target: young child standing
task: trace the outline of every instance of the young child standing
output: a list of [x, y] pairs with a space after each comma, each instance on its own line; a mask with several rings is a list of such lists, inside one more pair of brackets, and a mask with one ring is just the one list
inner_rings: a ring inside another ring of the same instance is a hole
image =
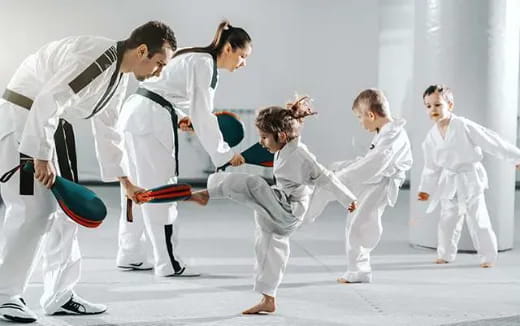
[[277, 290], [284, 273], [290, 253], [289, 237], [301, 224], [308, 207], [312, 192], [316, 189], [324, 188], [331, 192], [340, 203], [352, 211], [356, 208], [356, 197], [329, 171], [316, 161], [315, 157], [300, 140], [300, 130], [305, 117], [313, 113], [305, 96], [286, 108], [274, 106], [266, 108], [260, 111], [256, 119], [256, 124], [260, 137], [260, 144], [275, 155], [274, 168], [275, 185], [270, 187], [266, 181], [259, 176], [239, 173], [216, 173], [209, 177], [207, 190], [194, 193], [190, 200], [206, 206], [208, 199], [219, 199], [228, 198], [255, 208], [256, 234], [255, 250], [256, 256], [254, 289], [263, 295], [261, 302], [243, 312], [245, 314], [254, 314], [262, 312], [274, 312], [276, 308], [275, 299]]
[[465, 215], [471, 238], [480, 258], [480, 266], [484, 268], [492, 267], [497, 262], [497, 243], [496, 236], [492, 228], [484, 196], [484, 190], [488, 188], [487, 174], [481, 162], [483, 158], [483, 151], [502, 159], [509, 160], [519, 168], [520, 158], [520, 149], [506, 142], [494, 132], [470, 120], [457, 116], [452, 113], [454, 102], [452, 91], [444, 85], [431, 85], [424, 91], [423, 98], [428, 114], [435, 123], [427, 135], [422, 145], [425, 163], [419, 188], [418, 200], [425, 201], [432, 199], [427, 212], [431, 212], [440, 203], [440, 218], [438, 228], [437, 264], [444, 264], [454, 261], [457, 253], [457, 248]]
[[[391, 115], [388, 102], [382, 91], [377, 89], [366, 89], [359, 94], [354, 101], [352, 109], [364, 129], [375, 134], [370, 147], [366, 155], [353, 161], [336, 162], [332, 165], [335, 175], [357, 195], [359, 200], [359, 206], [355, 212], [348, 217], [346, 225], [346, 243], [347, 271], [337, 281], [341, 283], [369, 283], [372, 279], [372, 274], [370, 262], [370, 254], [380, 240], [383, 231], [381, 217], [387, 205], [393, 207], [397, 199], [399, 189], [405, 179], [405, 172], [411, 168], [412, 162], [412, 156], [409, 139], [404, 127], [406, 122], [402, 119], [394, 119]], [[308, 218], [312, 220], [319, 215], [330, 199], [330, 195], [325, 191], [316, 192], [311, 202]]]

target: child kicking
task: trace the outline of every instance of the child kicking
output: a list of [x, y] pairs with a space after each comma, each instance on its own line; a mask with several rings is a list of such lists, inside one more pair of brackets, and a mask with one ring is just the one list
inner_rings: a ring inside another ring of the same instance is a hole
[[492, 267], [496, 263], [498, 254], [496, 236], [492, 228], [485, 200], [484, 192], [488, 187], [487, 174], [481, 162], [483, 158], [483, 151], [501, 159], [510, 161], [519, 169], [520, 157], [520, 149], [506, 142], [496, 133], [472, 121], [453, 114], [454, 102], [453, 95], [450, 89], [443, 85], [431, 85], [424, 91], [423, 99], [429, 116], [435, 123], [427, 135], [422, 145], [425, 161], [419, 188], [418, 200], [423, 201], [432, 200], [426, 212], [432, 212], [440, 202], [440, 217], [438, 228], [437, 263], [442, 264], [454, 261], [457, 253], [457, 248], [465, 216], [471, 238], [480, 258], [480, 266], [484, 268]]
[[311, 195], [315, 189], [327, 189], [345, 207], [352, 212], [356, 207], [356, 197], [329, 171], [316, 161], [315, 157], [300, 140], [300, 132], [305, 116], [314, 115], [305, 96], [286, 108], [273, 106], [263, 109], [257, 114], [256, 123], [260, 138], [260, 144], [275, 155], [273, 171], [276, 183], [272, 187], [260, 176], [238, 173], [215, 173], [208, 178], [208, 190], [195, 192], [189, 200], [206, 205], [209, 199], [221, 199], [228, 198], [252, 207], [255, 211], [256, 232], [255, 251], [256, 256], [254, 289], [262, 295], [262, 301], [242, 313], [244, 314], [270, 313], [276, 310], [276, 294], [284, 273], [290, 253], [289, 237], [301, 224], [308, 207]]
[[[394, 119], [391, 115], [388, 102], [383, 92], [377, 89], [368, 89], [361, 92], [354, 101], [352, 110], [364, 129], [375, 134], [369, 149], [365, 156], [352, 161], [337, 162], [333, 164], [334, 172], [341, 182], [349, 187], [359, 199], [359, 206], [356, 211], [347, 218], [346, 229], [346, 244], [347, 270], [337, 281], [341, 283], [368, 283], [372, 281], [372, 272], [370, 262], [370, 254], [380, 240], [383, 231], [381, 218], [387, 205], [393, 207], [396, 202], [399, 189], [405, 179], [405, 172], [411, 168], [412, 162], [412, 156], [409, 139], [404, 127], [406, 122], [402, 119]], [[325, 190], [314, 193], [308, 213], [311, 221], [319, 215], [330, 199], [330, 195]]]

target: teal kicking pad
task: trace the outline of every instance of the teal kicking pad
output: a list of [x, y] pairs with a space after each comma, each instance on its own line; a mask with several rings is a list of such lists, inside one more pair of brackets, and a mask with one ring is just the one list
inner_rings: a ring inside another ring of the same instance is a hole
[[[85, 227], [92, 228], [98, 227], [103, 221], [108, 213], [105, 205], [101, 199], [92, 191], [85, 187], [57, 175], [55, 182], [50, 189], [58, 202], [59, 205], [67, 216], [77, 223]], [[34, 167], [32, 162], [28, 162], [23, 166], [24, 171], [30, 172], [34, 172]]]
[[244, 127], [237, 114], [225, 111], [221, 112], [215, 113], [218, 121], [219, 127], [224, 139], [231, 148], [237, 145], [243, 140], [244, 136]]
[[[244, 126], [238, 115], [227, 111], [223, 111], [215, 113], [217, 120], [219, 128], [224, 140], [231, 148], [237, 145], [244, 139]], [[188, 126], [194, 130], [192, 123]]]
[[[262, 147], [260, 143], [256, 143], [241, 153], [245, 160], [245, 163], [249, 164], [262, 166], [267, 167], [273, 167], [274, 154], [269, 152], [268, 150]], [[218, 168], [218, 170], [225, 170], [231, 164], [226, 162], [226, 164]]]

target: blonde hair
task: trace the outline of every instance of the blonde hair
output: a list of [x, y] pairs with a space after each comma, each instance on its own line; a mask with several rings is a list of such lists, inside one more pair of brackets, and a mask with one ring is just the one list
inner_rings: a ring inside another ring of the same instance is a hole
[[381, 117], [389, 117], [390, 115], [389, 103], [386, 97], [382, 91], [378, 89], [371, 88], [364, 90], [358, 94], [354, 101], [352, 106], [352, 110], [358, 108], [361, 103], [366, 103], [370, 111], [377, 115]]

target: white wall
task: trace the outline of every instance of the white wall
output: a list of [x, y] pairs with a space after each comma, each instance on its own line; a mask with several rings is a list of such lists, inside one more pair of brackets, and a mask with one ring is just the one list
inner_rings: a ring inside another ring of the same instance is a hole
[[[180, 46], [205, 45], [211, 41], [215, 28], [221, 19], [228, 18], [234, 25], [243, 27], [252, 35], [254, 49], [247, 68], [232, 74], [222, 72], [216, 99], [216, 108], [250, 108], [283, 103], [296, 92], [313, 95], [319, 115], [317, 119], [309, 119], [304, 132], [304, 140], [324, 163], [353, 157], [352, 144], [359, 144], [355, 154], [362, 154], [369, 139], [351, 115], [351, 103], [358, 91], [364, 88], [377, 86], [378, 72], [378, 1], [312, 0], [252, 0], [248, 1], [230, 0], [182, 0], [178, 1], [158, 0], [138, 1], [134, 0], [44, 1], [1, 0], [0, 5], [0, 38], [3, 50], [0, 62], [0, 89], [4, 89], [10, 77], [23, 58], [45, 43], [68, 35], [87, 34], [107, 36], [116, 39], [124, 39], [134, 27], [150, 19], [162, 20], [174, 28]], [[81, 179], [94, 179], [93, 169], [96, 165], [93, 155], [91, 140], [84, 125], [79, 127], [79, 152]], [[198, 177], [206, 166], [206, 158], [198, 156], [195, 149], [189, 154], [184, 146], [180, 162], [184, 162], [182, 174], [186, 177]]]

